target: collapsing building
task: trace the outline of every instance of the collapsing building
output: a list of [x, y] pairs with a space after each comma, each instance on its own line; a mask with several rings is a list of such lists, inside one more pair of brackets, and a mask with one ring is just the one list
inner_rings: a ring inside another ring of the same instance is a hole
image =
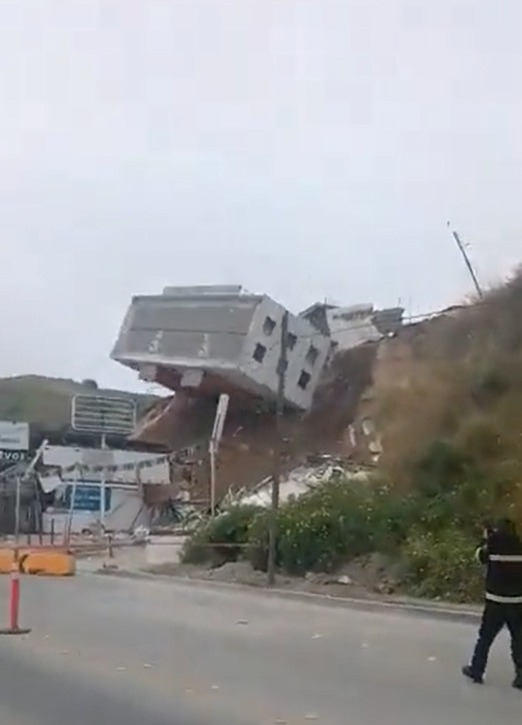
[[[258, 482], [272, 473], [281, 429], [274, 425], [273, 409], [278, 395], [283, 317], [287, 314], [287, 361], [283, 395], [286, 410], [282, 422], [285, 433], [284, 469], [297, 465], [301, 457], [312, 449], [323, 452], [329, 449], [335, 433], [345, 429], [359, 389], [366, 379], [355, 366], [347, 375], [341, 373], [334, 357], [341, 360], [345, 351], [396, 333], [402, 324], [402, 308], [376, 312], [371, 304], [347, 308], [320, 302], [298, 315], [287, 313], [285, 308], [267, 296], [245, 293], [240, 286], [199, 286], [195, 287], [166, 287], [162, 294], [133, 297], [111, 354], [112, 359], [136, 371], [142, 379], [159, 384], [175, 393], [159, 402], [140, 422], [132, 438], [143, 443], [159, 443], [178, 453], [186, 446], [197, 452], [183, 462], [183, 476], [179, 488], [188, 494], [193, 503], [205, 506], [211, 501], [209, 481], [217, 479], [220, 492]], [[229, 404], [218, 454], [213, 467], [209, 450], [218, 396], [228, 394]], [[337, 376], [339, 385], [332, 386], [331, 375]]]
[[[198, 395], [212, 397], [225, 393], [275, 401], [278, 389], [278, 368], [281, 352], [281, 326], [285, 308], [267, 296], [245, 293], [240, 286], [204, 286], [200, 287], [168, 287], [159, 295], [134, 297], [125, 318], [111, 356], [115, 360], [137, 371], [142, 379], [158, 383], [174, 391], [187, 390], [197, 391]], [[302, 410], [310, 409], [315, 390], [331, 348], [330, 336], [325, 334], [304, 317], [288, 314], [287, 359], [284, 393], [286, 407]]]
[[306, 319], [320, 331], [324, 334], [330, 336], [336, 351], [351, 349], [367, 342], [373, 342], [385, 337], [396, 334], [402, 326], [404, 310], [402, 307], [391, 308], [383, 310], [375, 310], [373, 304], [364, 304], [342, 307], [325, 302], [318, 302], [300, 313], [300, 317]]

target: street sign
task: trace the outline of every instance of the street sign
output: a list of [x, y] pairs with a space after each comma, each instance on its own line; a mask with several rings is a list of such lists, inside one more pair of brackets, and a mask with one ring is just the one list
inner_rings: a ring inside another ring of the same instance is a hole
[[29, 455], [29, 424], [25, 422], [9, 421], [0, 421], [0, 471], [4, 471], [12, 466], [26, 461]]
[[128, 435], [132, 433], [135, 428], [136, 420], [136, 403], [131, 399], [120, 397], [108, 397], [100, 395], [77, 395], [73, 397], [71, 423], [74, 430], [81, 432], [88, 432], [101, 434]]
[[9, 421], [0, 421], [0, 450], [5, 451], [27, 451], [29, 448], [29, 424], [25, 422]]
[[222, 435], [229, 402], [229, 396], [226, 394], [220, 394], [219, 401], [217, 407], [211, 439], [214, 445], [214, 451], [217, 452]]
[[[111, 489], [107, 487], [105, 489], [98, 485], [89, 485], [79, 484], [75, 486], [68, 484], [65, 491], [64, 502], [65, 508], [70, 509], [71, 507], [73, 491], [75, 488], [74, 495], [74, 511], [80, 511], [98, 512], [102, 509], [106, 512], [111, 509]], [[104, 490], [105, 505], [101, 508], [102, 490]]]
[[12, 464], [23, 462], [27, 460], [29, 455], [28, 451], [10, 450], [0, 449], [0, 463], [5, 462]]

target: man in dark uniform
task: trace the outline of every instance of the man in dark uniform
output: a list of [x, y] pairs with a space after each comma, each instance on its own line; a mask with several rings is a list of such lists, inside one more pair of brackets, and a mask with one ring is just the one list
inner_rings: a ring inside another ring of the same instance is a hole
[[470, 664], [462, 669], [463, 674], [475, 683], [482, 684], [490, 649], [494, 641], [505, 625], [511, 634], [511, 651], [516, 673], [513, 687], [522, 690], [522, 542], [517, 533], [514, 523], [508, 519], [502, 519], [496, 526], [487, 529], [483, 543], [476, 552], [477, 560], [487, 567], [486, 582], [486, 602], [476, 647]]

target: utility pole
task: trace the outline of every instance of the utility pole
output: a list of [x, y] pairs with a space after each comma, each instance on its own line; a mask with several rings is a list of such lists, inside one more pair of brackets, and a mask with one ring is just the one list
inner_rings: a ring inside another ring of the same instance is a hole
[[[465, 247], [460, 238], [457, 231], [453, 230], [452, 234], [459, 250], [462, 256], [469, 273], [471, 277], [477, 293], [479, 299], [483, 299], [484, 295], [477, 276], [467, 253]], [[448, 227], [450, 224], [448, 221]]]
[[284, 408], [284, 397], [287, 363], [288, 335], [288, 313], [285, 309], [281, 323], [280, 355], [277, 368], [278, 382], [276, 417], [276, 446], [274, 454], [274, 464], [272, 486], [271, 509], [269, 521], [269, 532], [267, 578], [267, 586], [272, 587], [275, 581], [277, 542], [277, 517], [279, 505], [279, 499], [283, 437], [282, 423]]

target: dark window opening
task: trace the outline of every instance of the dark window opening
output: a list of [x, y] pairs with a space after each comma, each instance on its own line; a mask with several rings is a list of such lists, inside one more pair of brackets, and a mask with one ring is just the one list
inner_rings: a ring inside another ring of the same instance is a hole
[[267, 348], [263, 345], [259, 343], [257, 343], [253, 353], [253, 359], [260, 363], [264, 360], [267, 350]]
[[309, 364], [313, 366], [317, 360], [317, 359], [319, 355], [319, 351], [314, 345], [310, 345], [309, 349], [306, 355], [306, 360]]
[[276, 326], [276, 322], [270, 317], [268, 315], [265, 319], [263, 326], [263, 330], [264, 334], [268, 336], [272, 334]]
[[301, 389], [305, 390], [307, 387], [311, 379], [311, 375], [307, 372], [303, 370], [302, 370], [298, 381], [298, 385]]
[[292, 333], [288, 333], [287, 338], [287, 346], [289, 350], [293, 350], [297, 342], [297, 337], [296, 335]]

